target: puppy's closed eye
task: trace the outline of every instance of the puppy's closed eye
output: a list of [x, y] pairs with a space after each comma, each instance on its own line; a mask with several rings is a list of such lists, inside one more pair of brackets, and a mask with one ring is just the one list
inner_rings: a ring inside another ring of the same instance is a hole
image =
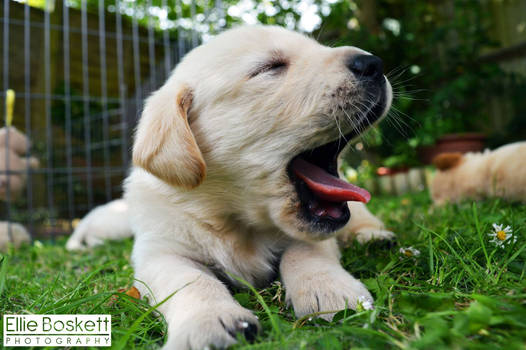
[[284, 72], [287, 68], [289, 64], [288, 60], [280, 54], [275, 54], [268, 60], [260, 64], [253, 70], [249, 73], [249, 77], [252, 78], [258, 75], [263, 73], [268, 72], [275, 74], [280, 74]]

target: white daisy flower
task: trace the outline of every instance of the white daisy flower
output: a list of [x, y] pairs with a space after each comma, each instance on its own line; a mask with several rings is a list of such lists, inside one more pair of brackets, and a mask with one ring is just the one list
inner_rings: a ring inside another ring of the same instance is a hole
[[399, 249], [399, 253], [409, 258], [414, 257], [416, 257], [420, 255], [420, 251], [417, 249], [410, 246], [411, 247], [403, 247]]
[[362, 308], [364, 309], [362, 310], [373, 310], [374, 308], [373, 302], [371, 300], [366, 297], [362, 295], [363, 296], [359, 296], [358, 301], [358, 306]]
[[487, 234], [493, 239], [489, 241], [502, 249], [507, 245], [515, 243], [517, 241], [517, 237], [514, 235], [512, 230], [510, 226], [499, 225], [493, 222], [493, 232]]

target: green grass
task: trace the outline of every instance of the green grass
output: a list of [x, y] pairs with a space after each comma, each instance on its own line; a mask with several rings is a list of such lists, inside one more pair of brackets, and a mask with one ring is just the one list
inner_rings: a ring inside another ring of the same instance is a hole
[[[375, 297], [376, 310], [363, 312], [343, 311], [337, 314], [333, 322], [307, 318], [297, 321], [292, 310], [284, 303], [285, 293], [279, 281], [255, 294], [248, 289], [235, 291], [235, 298], [244, 306], [255, 311], [263, 326], [263, 331], [255, 344], [241, 343], [236, 347], [246, 349], [346, 349], [350, 348], [391, 349], [401, 348], [418, 349], [526, 349], [526, 207], [497, 200], [434, 208], [430, 204], [426, 193], [395, 198], [375, 197], [370, 206], [397, 235], [399, 246], [389, 249], [372, 243], [363, 246], [356, 243], [344, 249], [342, 262], [346, 269], [365, 283]], [[68, 253], [63, 248], [64, 240], [53, 242], [36, 243], [3, 256], [0, 268], [0, 313], [91, 313], [112, 315], [113, 344], [125, 349], [143, 349], [158, 348], [163, 342], [166, 324], [150, 312], [147, 303], [135, 301], [117, 290], [133, 285], [133, 272], [129, 262], [132, 241], [113, 242], [90, 252]], [[515, 243], [502, 249], [489, 242], [493, 223], [510, 225], [518, 239]], [[408, 258], [399, 253], [399, 247], [417, 248], [421, 253], [418, 257]]]

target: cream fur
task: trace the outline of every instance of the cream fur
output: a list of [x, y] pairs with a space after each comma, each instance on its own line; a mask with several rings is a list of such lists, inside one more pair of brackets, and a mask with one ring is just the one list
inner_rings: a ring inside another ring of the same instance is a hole
[[[331, 235], [312, 231], [309, 225], [298, 217], [298, 197], [286, 173], [286, 166], [294, 155], [336, 139], [341, 131], [348, 132], [362, 121], [364, 104], [369, 102], [356, 87], [356, 79], [345, 66], [345, 59], [351, 55], [365, 52], [353, 47], [329, 48], [299, 34], [277, 27], [244, 27], [226, 32], [189, 53], [174, 71], [166, 83], [148, 99], [137, 130], [133, 153], [135, 167], [125, 182], [125, 199], [129, 206], [129, 215], [135, 241], [132, 257], [138, 289], [154, 303], [176, 293], [159, 308], [168, 322], [167, 349], [200, 349], [206, 346], [224, 347], [236, 342], [235, 333], [258, 327], [258, 322], [251, 312], [241, 307], [216, 276], [222, 276], [234, 283], [227, 274], [236, 275], [255, 285], [263, 285], [270, 280], [278, 264], [288, 297], [298, 318], [314, 311], [336, 311], [347, 307], [355, 308], [360, 297], [372, 302], [372, 297], [363, 284], [341, 268], [335, 235], [355, 232], [361, 241], [376, 238], [389, 238], [393, 235], [361, 204], [350, 204], [353, 217], [347, 227]], [[267, 72], [257, 75], [252, 73], [274, 54], [288, 61], [286, 74]], [[388, 104], [391, 100], [391, 89], [387, 82]]]
[[431, 195], [435, 203], [440, 205], [449, 202], [457, 202], [463, 199], [471, 199], [478, 200], [490, 197], [498, 197], [513, 201], [520, 201], [526, 204], [526, 142], [519, 142], [506, 145], [492, 151], [487, 151], [483, 153], [467, 153], [460, 160], [459, 164], [449, 169], [437, 172], [432, 181], [431, 188]]
[[129, 222], [128, 205], [123, 199], [118, 199], [103, 205], [99, 206], [94, 209], [80, 221], [75, 230], [66, 243], [66, 249], [71, 250], [80, 250], [102, 244], [106, 240], [111, 240], [127, 238], [133, 236]]

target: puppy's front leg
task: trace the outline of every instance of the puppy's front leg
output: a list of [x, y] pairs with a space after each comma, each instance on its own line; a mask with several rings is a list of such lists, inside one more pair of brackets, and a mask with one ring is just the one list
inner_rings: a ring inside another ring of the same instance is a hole
[[[287, 302], [292, 303], [296, 316], [301, 317], [315, 312], [334, 311], [342, 310], [346, 308], [356, 309], [358, 302], [373, 303], [372, 297], [364, 285], [343, 269], [339, 262], [339, 252], [335, 238], [315, 243], [293, 242], [285, 251], [280, 266], [281, 276], [286, 289], [286, 296]], [[332, 319], [335, 313], [330, 313], [319, 316], [328, 320]]]
[[237, 333], [243, 334], [248, 340], [252, 340], [257, 333], [259, 326], [257, 318], [248, 310], [240, 306], [233, 298], [226, 287], [206, 267], [189, 259], [175, 255], [165, 253], [147, 254], [143, 251], [140, 255], [136, 250], [134, 256], [136, 279], [144, 283], [136, 282], [136, 287], [141, 291], [141, 295], [151, 294], [144, 284], [148, 286], [153, 293], [152, 304], [159, 303], [171, 294], [176, 292], [169, 300], [159, 307], [159, 311], [163, 314], [168, 324], [168, 337], [164, 349], [176, 350], [185, 349], [202, 349], [208, 346], [219, 348], [224, 348], [236, 343]]

